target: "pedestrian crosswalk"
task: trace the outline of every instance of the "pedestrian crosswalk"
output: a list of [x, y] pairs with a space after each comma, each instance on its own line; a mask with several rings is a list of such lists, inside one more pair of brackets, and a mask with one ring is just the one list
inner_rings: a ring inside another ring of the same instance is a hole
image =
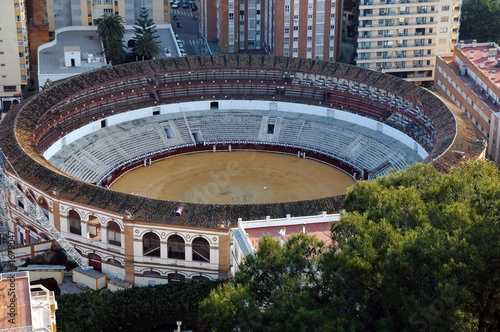
[[175, 9], [171, 9], [171, 16], [175, 15], [179, 16], [180, 15], [189, 17], [193, 18], [197, 18], [196, 14], [195, 14], [192, 12], [187, 10]]

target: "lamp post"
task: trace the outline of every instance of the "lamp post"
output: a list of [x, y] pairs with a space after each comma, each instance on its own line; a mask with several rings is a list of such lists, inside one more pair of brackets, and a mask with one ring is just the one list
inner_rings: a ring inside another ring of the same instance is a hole
[[177, 331], [181, 331], [182, 321], [177, 321]]

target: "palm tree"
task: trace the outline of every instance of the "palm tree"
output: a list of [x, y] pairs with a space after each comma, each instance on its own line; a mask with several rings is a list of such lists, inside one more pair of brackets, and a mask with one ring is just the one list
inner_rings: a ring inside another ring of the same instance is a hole
[[119, 64], [124, 62], [126, 58], [126, 54], [124, 50], [124, 47], [122, 39], [114, 38], [109, 40], [108, 39], [107, 45], [106, 45], [104, 50], [107, 60], [113, 64], [114, 65]]
[[134, 46], [133, 51], [135, 55], [142, 58], [142, 60], [147, 59], [151, 59], [161, 51], [159, 46], [160, 42], [156, 40], [156, 38], [152, 35], [147, 33], [135, 39], [136, 41]]
[[101, 22], [99, 23], [97, 31], [100, 37], [106, 45], [109, 40], [116, 39], [122, 40], [125, 30], [123, 24], [123, 19], [121, 16], [114, 14], [110, 15], [104, 15]]

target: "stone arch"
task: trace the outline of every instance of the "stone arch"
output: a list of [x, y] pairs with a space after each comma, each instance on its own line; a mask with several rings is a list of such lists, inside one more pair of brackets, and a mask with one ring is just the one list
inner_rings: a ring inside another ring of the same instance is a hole
[[101, 240], [101, 223], [98, 217], [93, 215], [89, 215], [88, 217], [87, 226], [88, 234], [88, 238], [99, 241]]
[[107, 227], [107, 235], [108, 243], [113, 245], [120, 246], [121, 246], [121, 229], [119, 224], [115, 221], [110, 221], [108, 222]]
[[69, 226], [70, 233], [78, 235], [81, 235], [81, 218], [79, 214], [74, 210], [70, 210], [67, 217]]
[[39, 206], [42, 210], [44, 214], [48, 219], [49, 216], [49, 208], [47, 200], [43, 197], [39, 197], [38, 204]]
[[192, 243], [193, 261], [210, 262], [210, 245], [209, 241], [201, 236], [199, 236], [194, 239], [193, 239]]
[[181, 259], [185, 259], [185, 242], [183, 238], [179, 235], [178, 234], [174, 234], [170, 236], [169, 236], [167, 240], [168, 254], [168, 258]]
[[161, 254], [160, 237], [155, 233], [151, 232], [148, 232], [143, 235], [143, 256], [161, 257]]

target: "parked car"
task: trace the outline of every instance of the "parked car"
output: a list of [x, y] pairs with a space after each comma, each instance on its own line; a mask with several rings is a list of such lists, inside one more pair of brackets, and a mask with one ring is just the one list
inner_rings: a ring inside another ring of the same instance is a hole
[[174, 2], [171, 7], [175, 9], [175, 8], [179, 8], [180, 4], [180, 2], [181, 1], [178, 0], [174, 1]]
[[188, 0], [183, 0], [182, 5], [183, 8], [188, 8], [189, 6]]
[[194, 2], [190, 4], [192, 11], [196, 11], [197, 10], [197, 6]]

